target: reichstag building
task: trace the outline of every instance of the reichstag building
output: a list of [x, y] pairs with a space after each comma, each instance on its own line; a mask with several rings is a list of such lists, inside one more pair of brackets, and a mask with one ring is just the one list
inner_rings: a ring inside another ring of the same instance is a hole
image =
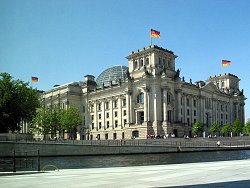
[[206, 81], [199, 81], [193, 82], [180, 76], [180, 70], [175, 68], [175, 60], [177, 57], [173, 52], [155, 45], [152, 45], [140, 50], [134, 51], [127, 56], [128, 62], [128, 67], [124, 66], [115, 66], [103, 71], [96, 79], [91, 75], [86, 75], [83, 81], [70, 83], [58, 86], [42, 94], [42, 100], [47, 107], [51, 106], [58, 105], [62, 108], [76, 107], [80, 110], [83, 120], [83, 124], [78, 127], [78, 139], [90, 140], [93, 139], [129, 139], [133, 138], [144, 139], [149, 135], [157, 135], [161, 136], [166, 135], [173, 134], [177, 137], [182, 137], [186, 135], [192, 136], [191, 131], [191, 127], [196, 121], [200, 121], [203, 125], [206, 133], [214, 121], [219, 125], [230, 124], [237, 118], [243, 123], [245, 122], [244, 107], [246, 99], [242, 90], [239, 89], [239, 78], [232, 74], [226, 74], [209, 77]]

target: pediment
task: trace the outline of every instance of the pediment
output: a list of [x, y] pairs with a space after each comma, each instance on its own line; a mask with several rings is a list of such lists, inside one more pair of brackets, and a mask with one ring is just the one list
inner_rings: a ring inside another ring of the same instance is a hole
[[208, 83], [204, 86], [201, 88], [201, 90], [209, 92], [211, 92], [216, 93], [214, 92], [219, 93], [220, 93], [220, 91], [213, 82], [210, 82]]

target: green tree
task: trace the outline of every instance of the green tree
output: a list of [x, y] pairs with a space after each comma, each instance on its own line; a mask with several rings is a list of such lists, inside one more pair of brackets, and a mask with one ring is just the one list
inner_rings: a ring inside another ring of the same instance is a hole
[[33, 128], [32, 132], [35, 133], [44, 135], [44, 136], [46, 140], [46, 135], [48, 135], [51, 131], [51, 110], [49, 109], [41, 108], [36, 115], [33, 120], [33, 124], [37, 125]]
[[53, 138], [58, 132], [60, 135], [64, 134], [64, 130], [65, 130], [69, 133], [70, 133], [71, 137], [75, 137], [76, 129], [78, 125], [82, 124], [82, 121], [80, 113], [78, 109], [72, 107], [67, 109], [61, 109], [58, 107], [54, 107], [52, 108], [41, 108], [34, 119], [34, 124], [37, 124], [36, 128], [33, 129], [35, 134], [36, 133], [44, 135], [45, 139], [47, 138], [46, 135], [50, 134]]
[[0, 132], [16, 131], [21, 129], [21, 122], [30, 122], [36, 113], [36, 109], [38, 108], [40, 103], [38, 93], [35, 89], [33, 89], [26, 83], [20, 80], [13, 80], [10, 74], [6, 73], [0, 73]]
[[72, 107], [65, 110], [62, 113], [62, 117], [61, 122], [63, 129], [68, 130], [66, 131], [71, 134], [69, 135], [75, 137], [75, 135], [77, 126], [81, 125], [82, 123], [82, 119], [79, 110], [76, 108]]
[[209, 130], [212, 134], [213, 133], [219, 132], [220, 129], [219, 128], [218, 124], [215, 122], [213, 122], [213, 123]]
[[199, 133], [203, 132], [204, 128], [203, 130], [203, 126], [201, 122], [197, 121], [194, 125], [193, 123], [192, 130], [193, 133], [198, 135]]
[[237, 134], [238, 136], [240, 132], [241, 134], [243, 131], [243, 127], [245, 127], [241, 124], [239, 119], [237, 119], [233, 122], [232, 131], [232, 132]]
[[245, 125], [243, 129], [243, 133], [249, 135], [250, 135], [250, 120], [248, 120]]
[[52, 135], [55, 136], [58, 131], [60, 135], [62, 132], [62, 122], [63, 110], [58, 107], [52, 107], [54, 108], [50, 109], [50, 126]]
[[222, 127], [221, 132], [225, 135], [229, 135], [230, 132], [232, 132], [232, 127], [228, 124], [226, 124]]

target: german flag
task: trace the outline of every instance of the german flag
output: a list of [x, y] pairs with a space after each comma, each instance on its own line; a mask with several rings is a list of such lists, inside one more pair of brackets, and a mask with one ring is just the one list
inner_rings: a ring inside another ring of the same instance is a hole
[[231, 61], [226, 60], [222, 60], [222, 66], [229, 66], [231, 63]]
[[160, 38], [160, 32], [152, 29], [150, 31], [150, 35], [151, 37], [155, 37]]
[[32, 82], [38, 82], [38, 77], [33, 77], [31, 78]]

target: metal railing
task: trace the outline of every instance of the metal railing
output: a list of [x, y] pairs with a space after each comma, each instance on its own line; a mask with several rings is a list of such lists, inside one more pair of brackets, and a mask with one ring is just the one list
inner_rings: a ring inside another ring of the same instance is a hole
[[1, 158], [0, 161], [0, 171], [11, 171], [15, 172], [20, 171], [28, 171], [26, 170], [33, 171], [40, 171], [40, 152], [39, 150], [21, 151], [15, 151], [15, 149], [12, 153], [12, 158]]
[[26, 140], [21, 140], [16, 142], [19, 143], [29, 143], [50, 144], [56, 144], [77, 145], [87, 145], [98, 146], [96, 145], [103, 146], [170, 146], [177, 147], [175, 146], [188, 147], [217, 147], [217, 142], [220, 141], [220, 146], [223, 147], [250, 147], [250, 139], [229, 139], [217, 138], [209, 139], [197, 138], [199, 139], [194, 138], [190, 139], [174, 138], [170, 138], [168, 139], [141, 139], [119, 140], [65, 140], [61, 139], [55, 140], [41, 140], [37, 141], [33, 140], [32, 141]]

